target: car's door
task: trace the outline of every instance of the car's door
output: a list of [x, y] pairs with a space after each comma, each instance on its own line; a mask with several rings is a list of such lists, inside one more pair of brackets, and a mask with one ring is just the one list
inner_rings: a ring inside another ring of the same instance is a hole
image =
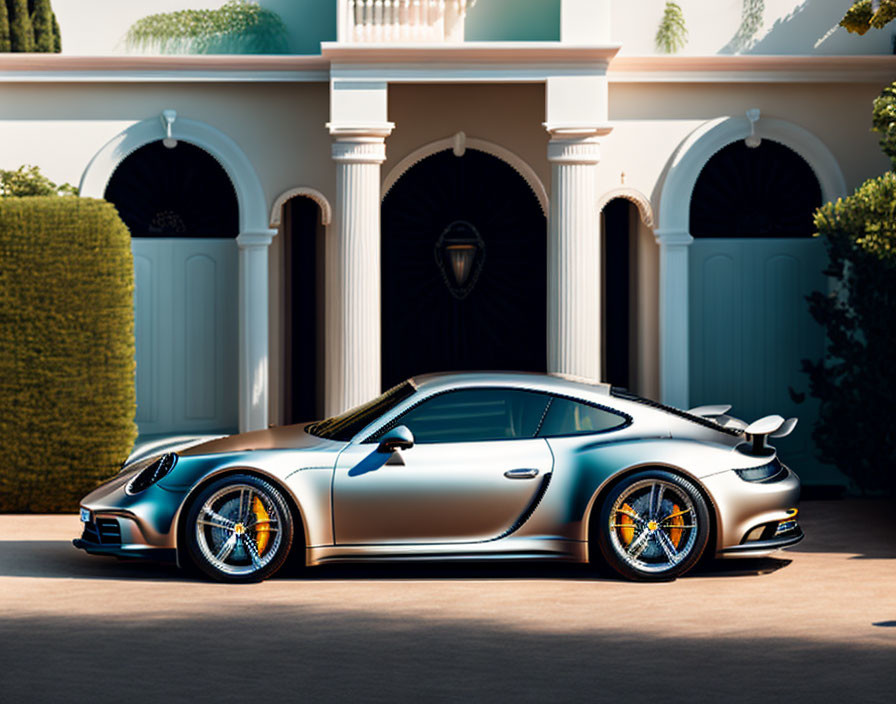
[[[457, 390], [434, 395], [405, 412], [364, 442], [352, 444], [340, 455], [335, 472], [333, 493], [335, 540], [338, 545], [468, 542], [494, 539], [511, 530], [537, 497], [553, 468], [553, 458], [545, 439], [534, 437], [549, 399], [546, 395], [516, 389], [479, 388]], [[407, 425], [415, 436], [415, 446], [390, 456], [377, 451], [377, 437], [395, 425]]]

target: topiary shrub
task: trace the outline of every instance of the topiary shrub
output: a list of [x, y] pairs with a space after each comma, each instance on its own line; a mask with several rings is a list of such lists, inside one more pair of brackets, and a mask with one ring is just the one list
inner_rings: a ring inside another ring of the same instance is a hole
[[59, 53], [61, 49], [61, 41], [57, 19], [52, 10], [50, 0], [0, 0], [0, 52], [38, 52]]
[[104, 478], [114, 473], [127, 455], [136, 439], [133, 310], [133, 270], [129, 233], [112, 205], [100, 200], [51, 197], [0, 198], [0, 444], [0, 512], [55, 512], [76, 510], [80, 498]]
[[[863, 494], [885, 492], [896, 494], [896, 402], [896, 337], [896, 173], [890, 171], [861, 185], [854, 194], [823, 206], [815, 213], [815, 224], [826, 243], [830, 263], [826, 273], [835, 280], [835, 290], [830, 296], [817, 292], [809, 297], [811, 315], [824, 327], [828, 338], [827, 359], [803, 361], [803, 368], [809, 375], [811, 393], [821, 400], [819, 419], [812, 434], [823, 460], [832, 463], [851, 478]], [[881, 146], [892, 157], [895, 115], [892, 108], [896, 91], [896, 83], [875, 100], [874, 129], [882, 133]]]
[[8, 12], [5, 2], [0, 0], [0, 53], [10, 52], [12, 47], [11, 42]]

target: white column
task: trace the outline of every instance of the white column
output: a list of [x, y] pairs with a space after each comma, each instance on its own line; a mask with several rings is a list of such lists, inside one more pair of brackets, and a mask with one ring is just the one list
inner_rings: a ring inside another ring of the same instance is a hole
[[337, 198], [330, 240], [327, 244], [326, 306], [325, 413], [329, 416], [370, 400], [381, 393], [380, 259], [380, 166], [385, 159], [384, 138], [392, 131], [391, 126], [374, 129], [330, 129], [336, 140], [331, 148], [337, 171]]
[[268, 366], [269, 348], [268, 325], [268, 250], [276, 230], [264, 229], [256, 231], [246, 231], [237, 236], [239, 277], [239, 428], [241, 432], [266, 428], [268, 424]]
[[548, 371], [565, 373], [595, 379], [601, 376], [601, 295], [602, 291], [599, 216], [596, 205], [596, 166], [599, 160], [598, 134], [605, 134], [609, 129], [583, 128], [550, 129], [552, 135], [548, 148], [548, 159], [552, 166], [552, 178], [548, 252], [548, 309], [547, 313]]
[[684, 409], [688, 409], [689, 401], [689, 246], [694, 239], [686, 230], [657, 230], [656, 235], [660, 248], [660, 289], [659, 293], [660, 333], [660, 377], [661, 399], [665, 404]]

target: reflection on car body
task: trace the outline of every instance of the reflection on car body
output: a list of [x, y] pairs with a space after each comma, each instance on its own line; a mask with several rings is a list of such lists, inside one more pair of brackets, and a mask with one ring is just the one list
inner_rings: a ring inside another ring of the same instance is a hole
[[436, 559], [502, 559], [598, 562], [633, 580], [668, 579], [688, 572], [706, 551], [721, 557], [762, 556], [803, 538], [795, 515], [800, 483], [765, 440], [791, 432], [795, 423], [773, 415], [749, 425], [727, 414], [729, 406], [709, 406], [686, 412], [642, 399], [623, 390], [561, 375], [500, 372], [429, 374], [403, 382], [365, 405], [326, 420], [206, 440], [185, 441], [132, 459], [119, 474], [83, 499], [84, 534], [74, 544], [95, 554], [150, 557], [194, 564], [211, 577], [224, 581], [255, 581], [273, 575], [291, 554], [303, 554], [307, 565], [341, 561]]

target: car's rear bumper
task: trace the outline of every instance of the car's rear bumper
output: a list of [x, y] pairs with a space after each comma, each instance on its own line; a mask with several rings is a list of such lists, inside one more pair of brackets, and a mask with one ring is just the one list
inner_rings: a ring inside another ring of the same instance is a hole
[[804, 538], [798, 522], [797, 506], [800, 493], [800, 481], [795, 473], [788, 469], [783, 477], [772, 482], [749, 482], [741, 479], [735, 471], [728, 471], [706, 477], [703, 481], [713, 500], [717, 521], [716, 556], [725, 558], [766, 556], [777, 550], [794, 545]]
[[779, 537], [766, 540], [759, 540], [742, 543], [742, 544], [724, 548], [718, 552], [723, 557], [760, 557], [768, 554], [776, 550], [792, 546], [802, 541], [805, 537], [800, 527], [798, 525], [795, 530]]

